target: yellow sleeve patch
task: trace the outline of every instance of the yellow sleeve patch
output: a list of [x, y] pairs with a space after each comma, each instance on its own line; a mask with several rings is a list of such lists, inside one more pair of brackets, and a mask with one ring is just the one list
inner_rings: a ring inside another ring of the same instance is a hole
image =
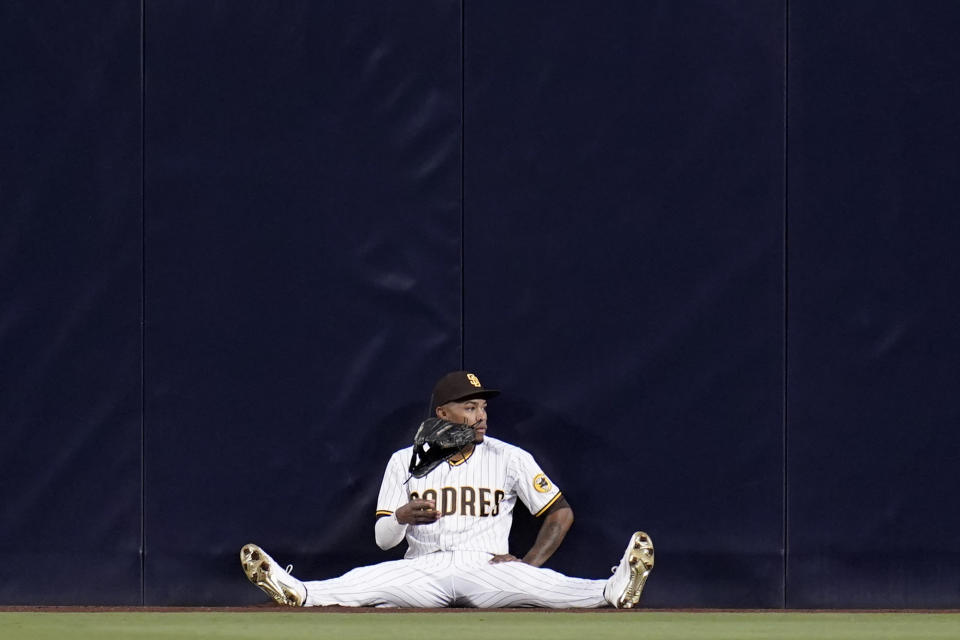
[[543, 473], [539, 473], [533, 479], [533, 486], [536, 491], [540, 493], [548, 493], [553, 489], [553, 485]]

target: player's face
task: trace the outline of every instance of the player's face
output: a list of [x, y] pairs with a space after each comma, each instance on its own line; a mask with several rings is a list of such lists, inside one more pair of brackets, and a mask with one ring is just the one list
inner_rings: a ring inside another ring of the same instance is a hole
[[451, 402], [437, 408], [438, 417], [454, 422], [474, 425], [476, 433], [475, 443], [482, 443], [487, 427], [486, 399], [472, 399], [461, 402]]

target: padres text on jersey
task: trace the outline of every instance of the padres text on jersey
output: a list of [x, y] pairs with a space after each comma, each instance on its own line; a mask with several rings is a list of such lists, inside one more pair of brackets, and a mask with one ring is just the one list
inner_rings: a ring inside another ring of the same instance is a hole
[[387, 467], [377, 504], [377, 515], [391, 514], [414, 497], [434, 500], [443, 516], [435, 523], [408, 527], [406, 533], [408, 548], [405, 557], [410, 558], [438, 551], [480, 551], [497, 555], [508, 553], [508, 538], [512, 520], [512, 513], [518, 499], [534, 514], [539, 516], [560, 498], [561, 492], [547, 477], [529, 453], [518, 447], [487, 436], [464, 461], [455, 463], [445, 462], [422, 478], [409, 478], [408, 467], [412, 446], [394, 453]]

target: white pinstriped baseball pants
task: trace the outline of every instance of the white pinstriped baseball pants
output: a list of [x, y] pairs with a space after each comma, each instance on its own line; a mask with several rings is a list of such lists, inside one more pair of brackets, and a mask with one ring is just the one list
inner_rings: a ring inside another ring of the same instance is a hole
[[305, 606], [325, 606], [329, 605], [426, 608], [454, 606], [461, 607], [496, 608], [501, 607], [594, 608], [608, 605], [602, 593], [607, 581], [569, 577], [549, 569], [534, 567], [518, 561], [490, 565], [492, 554], [466, 551], [436, 552], [415, 558], [392, 561], [354, 569], [340, 577], [327, 580], [303, 582], [307, 591]]

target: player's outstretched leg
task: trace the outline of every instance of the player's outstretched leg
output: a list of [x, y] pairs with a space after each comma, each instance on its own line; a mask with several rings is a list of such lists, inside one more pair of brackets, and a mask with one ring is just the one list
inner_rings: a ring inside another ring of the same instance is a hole
[[638, 531], [633, 534], [619, 564], [614, 569], [614, 573], [608, 580], [604, 590], [604, 596], [609, 603], [618, 608], [632, 608], [639, 600], [646, 581], [654, 565], [654, 550], [652, 540], [648, 534]]
[[279, 604], [289, 606], [303, 606], [306, 595], [306, 587], [289, 573], [292, 569], [292, 565], [285, 570], [278, 565], [268, 554], [255, 544], [247, 544], [241, 549], [240, 556], [242, 567], [247, 577], [251, 582], [259, 587]]

